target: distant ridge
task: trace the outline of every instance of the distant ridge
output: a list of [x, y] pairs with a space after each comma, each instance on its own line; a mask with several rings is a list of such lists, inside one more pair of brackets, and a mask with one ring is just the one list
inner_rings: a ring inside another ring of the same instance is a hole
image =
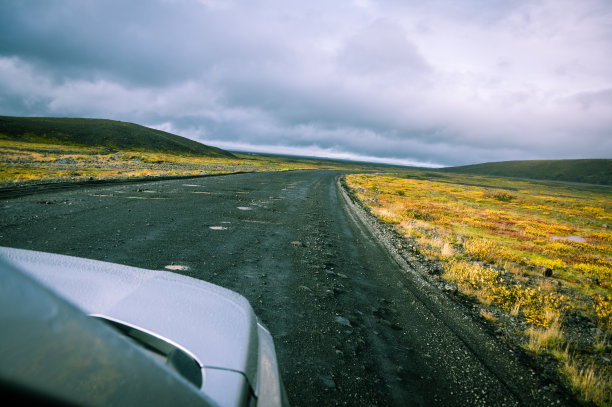
[[472, 174], [509, 177], [576, 182], [604, 185], [612, 185], [612, 159], [571, 159], [567, 160], [535, 160], [495, 162], [444, 168], [437, 171]]
[[162, 131], [131, 123], [104, 119], [68, 118], [0, 116], [0, 138], [55, 144], [69, 144], [85, 146], [100, 146], [115, 150], [129, 150], [220, 157], [235, 157], [230, 152], [203, 144], [186, 138]]

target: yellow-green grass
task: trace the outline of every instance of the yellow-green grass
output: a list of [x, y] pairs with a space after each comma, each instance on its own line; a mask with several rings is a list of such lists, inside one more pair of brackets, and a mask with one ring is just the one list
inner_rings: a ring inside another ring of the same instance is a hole
[[7, 186], [25, 183], [67, 181], [94, 179], [118, 179], [136, 177], [181, 176], [260, 171], [280, 171], [302, 169], [345, 169], [350, 168], [364, 170], [362, 165], [303, 159], [286, 160], [281, 157], [276, 157], [247, 154], [235, 154], [237, 158], [195, 156], [191, 155], [132, 151], [115, 151], [102, 147], [89, 147], [26, 142], [0, 139], [0, 186]]
[[[550, 353], [559, 360], [560, 371], [566, 374], [568, 383], [585, 398], [604, 406], [610, 403], [610, 368], [600, 364], [601, 359], [589, 356], [590, 349], [582, 349], [574, 343], [576, 357], [562, 357], [558, 350], [572, 342], [569, 335], [560, 328], [566, 315], [581, 315], [595, 322], [605, 337], [612, 333], [612, 201], [611, 187], [512, 180], [503, 178], [412, 170], [396, 174], [360, 174], [346, 176], [347, 185], [373, 214], [416, 243], [422, 253], [444, 263], [444, 279], [457, 283], [461, 291], [489, 307], [495, 307], [524, 321], [524, 347], [533, 354]], [[588, 371], [589, 379], [574, 377]], [[585, 382], [600, 389], [585, 388]], [[591, 347], [596, 347], [594, 337]]]

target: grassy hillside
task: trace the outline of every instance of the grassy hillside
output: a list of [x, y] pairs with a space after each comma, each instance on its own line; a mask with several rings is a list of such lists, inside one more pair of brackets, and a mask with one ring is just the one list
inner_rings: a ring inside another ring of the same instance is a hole
[[454, 167], [445, 168], [438, 170], [444, 172], [497, 176], [576, 182], [580, 182], [604, 185], [612, 185], [612, 159], [577, 159], [573, 160], [546, 160], [516, 161], [496, 162]]
[[208, 146], [186, 138], [162, 131], [130, 123], [103, 119], [59, 118], [35, 117], [20, 117], [0, 116], [0, 138], [11, 140], [32, 142], [36, 143], [101, 147], [118, 151], [122, 150], [150, 152], [157, 152], [215, 157], [234, 157], [231, 153], [217, 148]]

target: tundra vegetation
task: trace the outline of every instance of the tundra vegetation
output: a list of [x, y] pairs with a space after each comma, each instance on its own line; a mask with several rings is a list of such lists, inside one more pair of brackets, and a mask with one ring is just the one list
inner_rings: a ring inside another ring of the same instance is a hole
[[441, 285], [457, 285], [459, 298], [477, 302], [483, 322], [490, 325], [513, 345], [518, 345], [560, 377], [582, 400], [602, 406], [611, 405], [612, 269], [612, 214], [611, 187], [605, 186], [522, 180], [478, 175], [456, 174], [416, 169], [394, 174], [387, 173], [348, 175], [345, 181], [353, 193], [374, 216], [392, 227], [432, 262], [440, 265], [441, 274], [432, 276]]
[[[310, 159], [235, 153], [228, 157], [193, 155], [189, 154], [111, 149], [107, 147], [44, 143], [7, 139], [0, 136], [0, 187], [33, 183], [120, 179], [167, 176], [193, 176], [241, 172], [268, 171], [280, 171], [300, 169], [348, 169], [364, 171], [365, 165]], [[380, 170], [385, 166], [367, 166]]]

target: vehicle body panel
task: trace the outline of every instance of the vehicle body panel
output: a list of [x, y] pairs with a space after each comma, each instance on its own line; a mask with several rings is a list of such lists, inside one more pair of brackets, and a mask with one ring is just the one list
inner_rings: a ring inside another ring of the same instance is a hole
[[257, 319], [248, 301], [237, 293], [206, 282], [166, 271], [145, 269], [61, 255], [0, 247], [0, 256], [52, 289], [87, 314], [100, 316], [127, 324], [155, 334], [179, 346], [195, 357], [203, 368], [204, 379], [201, 391], [223, 405], [238, 405], [252, 396], [256, 397], [260, 404], [279, 405], [286, 403], [280, 379], [272, 337]]

